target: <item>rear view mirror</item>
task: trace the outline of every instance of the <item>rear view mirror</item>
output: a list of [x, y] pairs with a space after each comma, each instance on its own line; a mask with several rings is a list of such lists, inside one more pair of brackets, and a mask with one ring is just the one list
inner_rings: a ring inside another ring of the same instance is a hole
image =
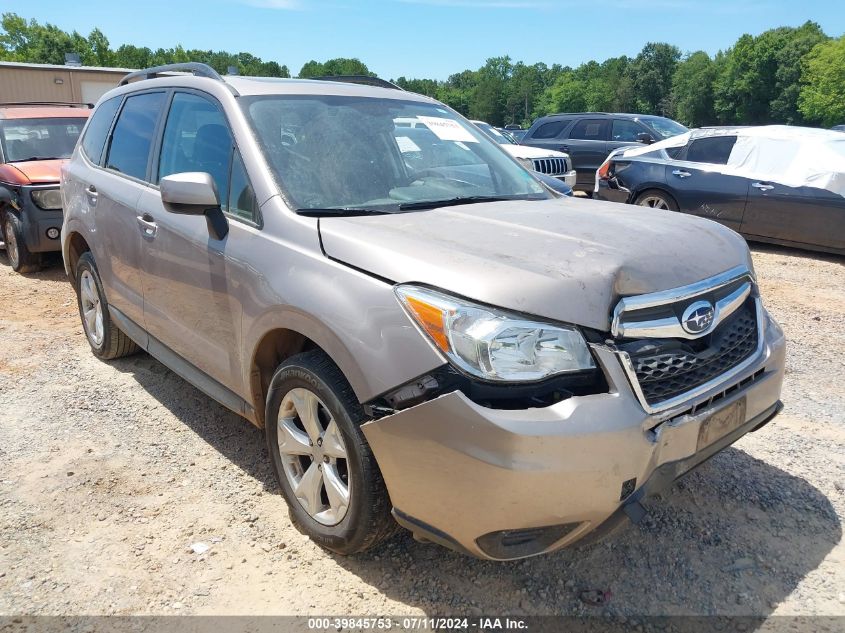
[[162, 202], [166, 210], [172, 213], [188, 215], [205, 215], [210, 233], [218, 240], [223, 239], [228, 232], [228, 223], [222, 211], [215, 183], [211, 175], [205, 172], [183, 172], [163, 177], [159, 183]]
[[648, 133], [643, 132], [637, 135], [637, 141], [644, 144], [651, 144], [655, 142], [653, 137]]

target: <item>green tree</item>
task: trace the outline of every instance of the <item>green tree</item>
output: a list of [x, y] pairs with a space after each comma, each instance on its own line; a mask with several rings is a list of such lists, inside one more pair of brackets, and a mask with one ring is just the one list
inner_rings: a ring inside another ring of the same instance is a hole
[[845, 36], [818, 44], [803, 59], [800, 94], [798, 100], [800, 111], [806, 119], [827, 127], [845, 122]]
[[714, 107], [719, 120], [724, 123], [763, 124], [775, 122], [792, 123], [801, 122], [802, 118], [798, 108], [799, 80], [801, 72], [801, 59], [817, 44], [826, 39], [819, 26], [811, 21], [797, 28], [785, 27], [768, 30], [756, 37], [747, 34], [740, 37], [735, 46], [725, 53], [725, 61], [714, 83]]
[[705, 51], [697, 51], [689, 55], [682, 61], [678, 65], [673, 76], [672, 85], [672, 101], [674, 105], [674, 116], [680, 121], [691, 126], [698, 126], [716, 123], [713, 101], [713, 83], [716, 76], [717, 68], [715, 63]]
[[798, 28], [787, 32], [776, 52], [775, 92], [770, 104], [771, 120], [793, 124], [804, 122], [798, 103], [801, 86], [802, 61], [809, 52], [817, 45], [829, 39], [822, 31], [819, 25], [813, 22], [808, 22]]
[[365, 64], [356, 58], [334, 58], [322, 63], [312, 60], [303, 65], [298, 76], [303, 78], [327, 76], [348, 75], [362, 75], [375, 76], [375, 73], [371, 72]]
[[650, 43], [646, 44], [642, 50], [627, 68], [627, 73], [631, 80], [634, 94], [635, 107], [638, 112], [668, 116], [672, 116], [672, 79], [677, 65], [681, 56], [680, 50], [675, 46], [664, 43]]

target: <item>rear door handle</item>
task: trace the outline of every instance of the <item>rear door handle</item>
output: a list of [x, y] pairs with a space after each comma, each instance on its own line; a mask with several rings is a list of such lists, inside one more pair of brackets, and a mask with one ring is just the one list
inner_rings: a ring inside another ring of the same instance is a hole
[[90, 207], [91, 206], [96, 206], [97, 201], [98, 197], [98, 193], [96, 187], [90, 184], [86, 189], [86, 196]]
[[560, 147], [560, 151], [568, 153], [570, 148], [569, 147], [568, 145], [563, 145], [561, 146]]
[[753, 184], [752, 182], [752, 187], [754, 187], [762, 191], [766, 191], [774, 189], [774, 186], [772, 185], [767, 184], [758, 182], [754, 182]]
[[145, 237], [155, 237], [158, 228], [153, 217], [149, 214], [145, 214], [141, 216], [137, 216], [138, 223]]
[[691, 176], [691, 173], [683, 170], [673, 170], [672, 174], [680, 178], [686, 178]]

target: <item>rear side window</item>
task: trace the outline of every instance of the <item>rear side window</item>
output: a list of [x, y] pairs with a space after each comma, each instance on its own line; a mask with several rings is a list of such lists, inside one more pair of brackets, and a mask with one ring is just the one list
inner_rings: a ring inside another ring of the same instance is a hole
[[573, 139], [588, 140], [607, 140], [610, 127], [610, 121], [605, 119], [582, 119], [575, 124], [570, 134], [569, 138]]
[[569, 121], [560, 120], [558, 121], [553, 121], [545, 123], [539, 126], [531, 136], [533, 139], [547, 139], [556, 138], [564, 128]]
[[127, 98], [116, 123], [113, 131], [105, 167], [145, 181], [151, 145], [157, 121], [165, 100], [165, 92], [145, 93]]
[[692, 141], [688, 148], [686, 157], [686, 161], [713, 164], [718, 164], [722, 165], [727, 164], [729, 156], [736, 141], [737, 137], [733, 135], [729, 136], [717, 136], [706, 138], [700, 138]]
[[100, 104], [91, 118], [81, 144], [82, 149], [89, 160], [98, 165], [100, 164], [103, 150], [107, 136], [116, 112], [121, 102], [121, 97], [114, 97]]

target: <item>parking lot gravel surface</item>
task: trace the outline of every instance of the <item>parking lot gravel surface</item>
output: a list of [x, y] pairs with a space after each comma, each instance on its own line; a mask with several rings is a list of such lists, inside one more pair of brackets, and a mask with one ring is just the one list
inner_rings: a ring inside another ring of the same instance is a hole
[[[344, 559], [319, 548], [293, 528], [269, 466], [263, 432], [224, 409], [146, 354], [101, 363], [89, 352], [77, 313], [75, 296], [59, 264], [31, 276], [14, 274], [0, 254], [0, 614], [430, 614], [611, 614], [635, 623], [637, 616], [687, 614], [845, 614], [845, 549], [841, 535], [845, 508], [845, 259], [755, 245], [754, 261], [766, 304], [783, 326], [789, 342], [783, 413], [758, 433], [750, 434], [675, 485], [667, 495], [647, 501], [648, 519], [599, 543], [513, 563], [483, 562], [414, 540], [406, 532], [367, 554]], [[581, 599], [582, 591], [602, 591], [604, 606], [591, 606]]]

